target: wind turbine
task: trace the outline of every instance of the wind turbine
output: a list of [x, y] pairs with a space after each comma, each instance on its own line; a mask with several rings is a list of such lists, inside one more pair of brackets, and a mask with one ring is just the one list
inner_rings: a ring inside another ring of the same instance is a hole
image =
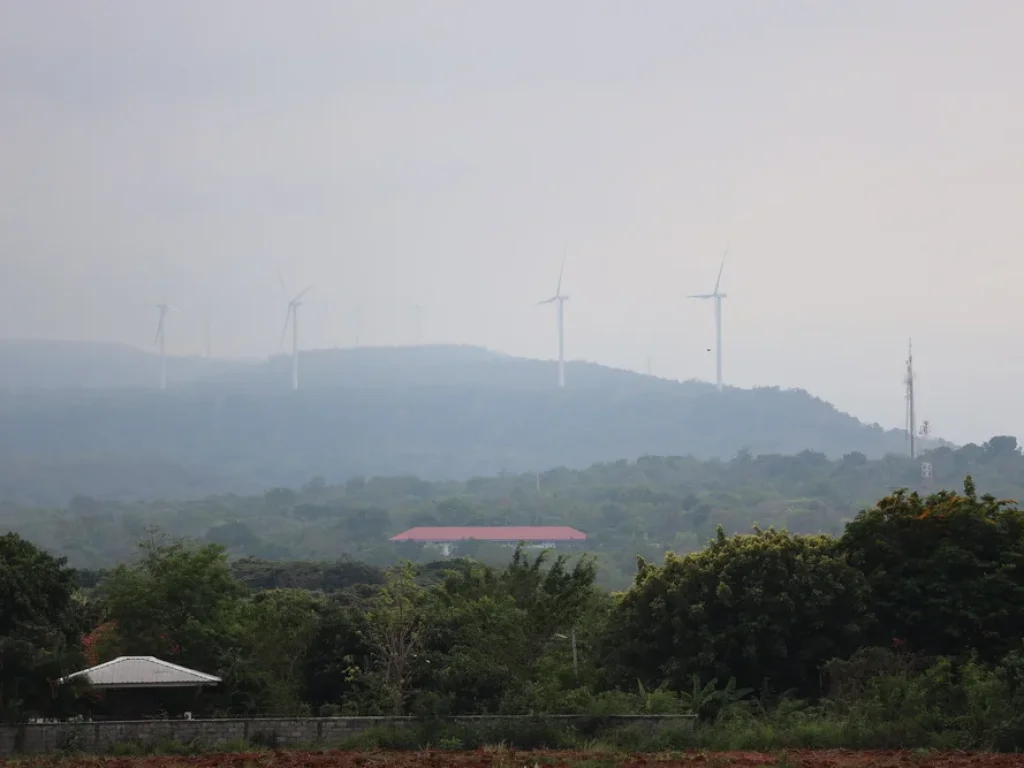
[[159, 345], [160, 363], [160, 389], [165, 391], [167, 386], [166, 365], [165, 338], [166, 318], [170, 311], [181, 312], [177, 308], [165, 302], [162, 302], [156, 305], [159, 311], [159, 316], [155, 339], [154, 341]]
[[729, 249], [728, 245], [722, 257], [720, 268], [713, 292], [706, 294], [691, 295], [687, 298], [704, 299], [714, 299], [715, 328], [716, 336], [716, 385], [718, 390], [722, 391], [723, 387], [722, 364], [722, 299], [726, 298], [726, 294], [719, 292], [720, 284], [725, 261]]
[[565, 387], [564, 333], [564, 303], [569, 297], [561, 294], [561, 289], [565, 260], [565, 255], [563, 254], [556, 291], [552, 297], [537, 303], [541, 305], [552, 303], [557, 303], [558, 356], [558, 385], [561, 389]]
[[[283, 345], [290, 321], [292, 328], [292, 389], [297, 390], [299, 386], [299, 375], [298, 358], [299, 354], [298, 341], [298, 309], [302, 304], [301, 299], [313, 286], [309, 286], [288, 301], [285, 320], [281, 336], [281, 345]], [[279, 274], [279, 278], [286, 300], [288, 297], [288, 292], [283, 280]]]

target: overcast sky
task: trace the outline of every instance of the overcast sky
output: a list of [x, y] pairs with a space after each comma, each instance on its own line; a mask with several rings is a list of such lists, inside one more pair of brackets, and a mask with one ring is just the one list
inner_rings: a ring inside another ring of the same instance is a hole
[[901, 427], [906, 340], [914, 338], [920, 412], [939, 434], [959, 442], [1024, 431], [1020, 310], [1024, 224], [1024, 4], [1018, 0], [620, 0], [289, 0], [4, 0], [0, 5], [0, 336], [119, 340], [151, 349], [160, 295], [188, 312], [170, 320], [167, 346], [176, 353], [201, 353], [209, 315], [215, 354], [261, 356], [277, 351], [284, 311], [277, 269], [292, 292], [314, 285], [301, 314], [303, 347], [414, 343], [419, 304], [423, 341], [468, 343], [546, 359], [556, 354], [554, 308], [533, 305], [553, 293], [564, 248], [567, 356], [619, 366], [679, 378], [714, 376], [712, 306], [683, 296], [712, 290], [722, 250], [732, 241], [724, 276], [725, 379], [729, 384], [802, 387], [869, 422]]

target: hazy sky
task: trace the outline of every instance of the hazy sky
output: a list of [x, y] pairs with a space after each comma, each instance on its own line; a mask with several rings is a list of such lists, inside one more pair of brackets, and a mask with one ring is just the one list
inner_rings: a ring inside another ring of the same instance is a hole
[[284, 311], [277, 269], [293, 292], [313, 284], [301, 316], [304, 347], [413, 343], [421, 304], [423, 341], [471, 343], [538, 358], [556, 354], [554, 309], [532, 305], [553, 293], [564, 247], [567, 355], [619, 366], [680, 378], [714, 376], [712, 307], [683, 296], [711, 290], [722, 250], [733, 242], [723, 279], [727, 383], [803, 387], [872, 423], [903, 424], [902, 371], [908, 337], [915, 339], [920, 411], [942, 435], [961, 442], [1024, 431], [1020, 310], [1024, 224], [1024, 4], [1018, 0], [619, 0], [364, 0], [2, 0], [0, 12], [0, 335], [119, 340], [151, 349], [160, 294], [189, 312], [170, 321], [168, 347], [181, 354], [203, 351], [205, 316], [211, 315], [215, 354], [263, 355], [277, 351]]

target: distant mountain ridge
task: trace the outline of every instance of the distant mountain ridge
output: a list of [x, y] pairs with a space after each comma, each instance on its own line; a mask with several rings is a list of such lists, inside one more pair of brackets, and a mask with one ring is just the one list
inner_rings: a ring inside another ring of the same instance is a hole
[[[126, 344], [111, 342], [91, 342], [52, 340], [17, 339], [0, 341], [0, 389], [12, 390], [109, 389], [152, 388], [159, 380], [160, 356]], [[213, 358], [167, 356], [168, 381], [172, 384], [191, 382], [224, 374], [233, 368], [253, 364]]]
[[[0, 499], [38, 505], [59, 504], [77, 494], [116, 499], [191, 498], [212, 493], [255, 493], [274, 486], [297, 487], [316, 475], [334, 483], [358, 476], [412, 475], [431, 480], [541, 471], [558, 466], [581, 468], [595, 463], [651, 455], [727, 459], [744, 450], [754, 454], [795, 454], [808, 450], [836, 458], [853, 451], [876, 457], [905, 451], [903, 432], [866, 425], [803, 391], [772, 388], [717, 390], [706, 382], [675, 382], [580, 361], [568, 364], [566, 390], [555, 388], [553, 363], [513, 357], [478, 348], [453, 346], [319, 350], [301, 354], [301, 391], [289, 391], [289, 359], [283, 355], [260, 363], [170, 358], [170, 391], [155, 390], [159, 357], [120, 345], [2, 342], [0, 356]], [[119, 375], [131, 384], [111, 385]]]
[[[398, 347], [364, 347], [302, 351], [300, 357], [302, 389], [458, 386], [491, 386], [506, 389], [553, 389], [554, 369], [552, 362], [516, 357], [469, 345], [429, 345]], [[45, 340], [0, 340], [0, 389], [14, 390], [111, 389], [155, 389], [159, 380], [160, 356], [122, 343]], [[240, 391], [284, 392], [290, 388], [291, 355], [280, 354], [261, 361], [197, 357], [167, 356], [168, 385], [175, 389], [194, 387]], [[677, 382], [587, 362], [567, 362], [572, 389], [622, 385], [656, 387], [678, 387]], [[711, 393], [712, 385], [694, 381], [686, 383]]]

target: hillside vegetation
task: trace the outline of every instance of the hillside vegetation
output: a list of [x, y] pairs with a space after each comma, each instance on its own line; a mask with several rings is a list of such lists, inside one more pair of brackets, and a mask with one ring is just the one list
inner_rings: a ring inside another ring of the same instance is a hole
[[[597, 555], [601, 583], [618, 588], [627, 584], [637, 555], [659, 560], [665, 551], [692, 552], [707, 542], [721, 525], [727, 533], [748, 532], [753, 524], [783, 528], [796, 533], [836, 533], [873, 499], [902, 487], [922, 488], [920, 462], [897, 456], [873, 461], [856, 452], [832, 462], [819, 453], [803, 452], [794, 456], [742, 454], [730, 461], [659, 457], [599, 464], [585, 470], [554, 469], [542, 473], [433, 483], [412, 477], [357, 478], [336, 486], [317, 478], [296, 489], [278, 488], [253, 496], [214, 496], [183, 502], [115, 503], [77, 496], [66, 507], [46, 509], [7, 504], [0, 507], [4, 525], [52, 551], [67, 555], [75, 566], [99, 568], [131, 557], [137, 541], [154, 525], [167, 535], [221, 544], [233, 555], [276, 560], [334, 560], [349, 558], [384, 566], [402, 558], [427, 562], [437, 555], [413, 543], [391, 544], [389, 537], [414, 525], [571, 525], [589, 534], [585, 550]], [[1024, 459], [1013, 437], [998, 437], [981, 446], [971, 445], [958, 449], [940, 448], [928, 454], [935, 488], [950, 484], [970, 472], [1001, 498], [1024, 498]], [[470, 541], [458, 553], [501, 563], [508, 550]]]
[[[29, 339], [7, 340], [0, 339], [0, 390], [46, 389], [51, 390], [78, 389], [117, 389], [154, 388], [159, 380], [160, 356], [125, 344], [105, 342], [79, 342]], [[232, 361], [194, 357], [167, 357], [168, 382], [178, 385], [224, 374], [243, 363]]]
[[[432, 481], [540, 471], [553, 467], [583, 468], [595, 463], [651, 455], [730, 459], [744, 449], [755, 455], [818, 452], [835, 459], [854, 451], [873, 458], [905, 450], [902, 433], [864, 424], [805, 392], [772, 388], [718, 392], [707, 383], [670, 381], [586, 363], [571, 363], [565, 391], [554, 389], [552, 364], [514, 358], [474, 348], [438, 347], [320, 351], [302, 355], [302, 390], [288, 390], [288, 359], [279, 357], [258, 365], [196, 360], [195, 378], [163, 392], [150, 388], [115, 388], [86, 386], [93, 379], [77, 373], [82, 350], [72, 345], [75, 354], [47, 374], [39, 362], [18, 374], [31, 384], [0, 391], [0, 500], [32, 506], [61, 506], [77, 495], [116, 500], [187, 499], [210, 494], [260, 493], [273, 486], [297, 487], [317, 476], [332, 484], [358, 477], [409, 475]], [[0, 347], [0, 369], [10, 376], [10, 345]], [[153, 382], [156, 357], [136, 352]]]
[[[113, 718], [161, 713], [169, 715], [418, 715], [415, 729], [361, 733], [362, 746], [471, 748], [493, 746], [571, 746], [596, 739], [633, 751], [689, 748], [776, 749], [791, 747], [930, 748], [1020, 751], [1024, 746], [1024, 658], [1020, 632], [1024, 616], [1024, 512], [979, 490], [969, 475], [958, 492], [893, 493], [868, 506], [836, 537], [758, 529], [732, 538], [720, 530], [700, 552], [636, 562], [629, 587], [617, 596], [599, 588], [591, 558], [569, 561], [517, 550], [493, 568], [468, 558], [422, 568], [407, 563], [384, 574], [356, 566], [312, 575], [286, 589], [248, 562], [240, 575], [221, 546], [147, 539], [130, 559], [81, 588], [81, 576], [16, 534], [0, 536], [0, 560], [16, 578], [0, 578], [0, 628], [6, 641], [0, 689], [0, 722], [78, 713]], [[55, 678], [122, 655], [151, 655], [220, 676], [221, 684], [198, 693], [177, 690], [111, 693], [52, 683]], [[694, 714], [696, 727], [657, 729], [609, 723], [603, 716], [630, 713]], [[437, 720], [481, 713], [513, 715], [581, 714], [587, 717], [567, 728], [550, 717], [489, 725]], [[248, 746], [276, 746], [275, 734], [252, 729]]]

